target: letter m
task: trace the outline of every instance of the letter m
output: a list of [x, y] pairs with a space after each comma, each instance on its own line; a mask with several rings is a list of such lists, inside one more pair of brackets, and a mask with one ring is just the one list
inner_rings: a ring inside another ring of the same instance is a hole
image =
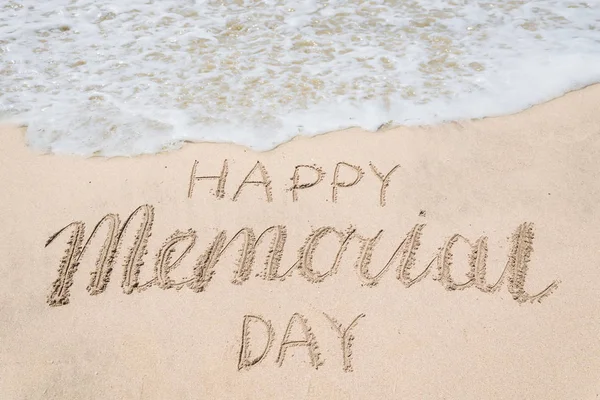
[[96, 224], [89, 237], [85, 241], [85, 224], [79, 221], [70, 223], [49, 238], [45, 246], [49, 246], [59, 235], [71, 231], [67, 244], [67, 248], [59, 264], [58, 276], [53, 285], [47, 301], [50, 306], [61, 306], [69, 303], [70, 289], [73, 283], [73, 277], [83, 256], [88, 248], [92, 240], [104, 225], [108, 226], [107, 233], [95, 264], [95, 269], [91, 273], [91, 278], [87, 290], [92, 295], [101, 294], [106, 288], [125, 232], [137, 215], [141, 215], [141, 220], [132, 245], [125, 260], [123, 278], [121, 286], [126, 294], [130, 294], [138, 285], [138, 278], [149, 238], [154, 217], [154, 210], [152, 206], [147, 204], [139, 207], [130, 214], [125, 223], [121, 226], [119, 216], [115, 214], [107, 214]]

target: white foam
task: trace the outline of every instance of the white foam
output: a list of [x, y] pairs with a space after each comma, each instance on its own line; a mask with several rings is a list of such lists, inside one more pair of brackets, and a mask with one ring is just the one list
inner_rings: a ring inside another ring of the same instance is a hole
[[525, 1], [424, 0], [414, 1], [318, 1], [248, 0], [226, 1], [162, 0], [132, 0], [111, 3], [88, 0], [9, 0], [0, 10], [0, 115], [28, 123], [28, 140], [32, 147], [52, 152], [110, 156], [150, 153], [177, 147], [183, 140], [233, 142], [265, 151], [299, 134], [311, 135], [352, 126], [373, 130], [391, 120], [398, 124], [424, 124], [513, 113], [600, 80], [600, 2], [555, 0]]

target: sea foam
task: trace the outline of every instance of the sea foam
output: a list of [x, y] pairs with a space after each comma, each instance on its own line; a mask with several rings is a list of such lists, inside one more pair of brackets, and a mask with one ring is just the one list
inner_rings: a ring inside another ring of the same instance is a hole
[[375, 131], [382, 123], [414, 125], [513, 113], [600, 80], [600, 1], [489, 1], [461, 0], [331, 1], [237, 0], [233, 1], [159, 0], [96, 1], [92, 0], [6, 0], [0, 9], [0, 117], [27, 123], [30, 146], [48, 152], [111, 156], [153, 153], [178, 147], [183, 141], [233, 142], [261, 150], [271, 149], [297, 135], [312, 135], [353, 126]]

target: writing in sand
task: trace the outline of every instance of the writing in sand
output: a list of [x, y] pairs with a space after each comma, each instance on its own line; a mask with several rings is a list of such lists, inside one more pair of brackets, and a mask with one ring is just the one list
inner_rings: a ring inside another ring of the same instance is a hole
[[[161, 245], [149, 255], [148, 243], [156, 216], [154, 205], [142, 204], [124, 218], [115, 213], [108, 213], [92, 225], [88, 235], [88, 225], [81, 221], [70, 222], [48, 238], [46, 246], [57, 245], [60, 239], [65, 247], [64, 255], [58, 261], [58, 272], [46, 301], [51, 307], [69, 304], [71, 290], [78, 268], [89, 260], [91, 275], [86, 289], [91, 296], [105, 292], [117, 263], [121, 264], [120, 283], [123, 293], [129, 295], [154, 288], [160, 290], [185, 289], [199, 293], [208, 290], [224, 256], [233, 256], [233, 265], [220, 265], [233, 273], [230, 283], [240, 286], [252, 277], [276, 283], [289, 279], [302, 279], [315, 285], [327, 280], [333, 280], [342, 267], [348, 265], [355, 270], [357, 280], [364, 286], [375, 287], [390, 274], [403, 287], [410, 288], [430, 276], [448, 291], [475, 290], [488, 294], [496, 293], [504, 286], [518, 303], [541, 301], [558, 287], [558, 281], [544, 284], [535, 293], [528, 293], [526, 283], [534, 245], [534, 225], [530, 222], [524, 222], [513, 228], [505, 264], [499, 277], [492, 282], [487, 278], [488, 236], [471, 239], [452, 232], [445, 239], [427, 231], [425, 223], [417, 223], [391, 235], [381, 230], [368, 237], [350, 224], [340, 227], [324, 225], [305, 232], [295, 232], [293, 223], [268, 226], [261, 230], [248, 226], [239, 227], [233, 234], [220, 229], [209, 242], [200, 246], [196, 229], [176, 230], [165, 237]], [[264, 359], [271, 348], [274, 336], [271, 320], [249, 312], [243, 319], [238, 369], [246, 369], [256, 365]], [[294, 313], [284, 331], [275, 362], [282, 365], [288, 346], [305, 346], [311, 363], [316, 369], [321, 364], [314, 335], [306, 318], [301, 313]], [[299, 192], [320, 183], [324, 175], [321, 167], [299, 165], [294, 170], [291, 187], [286, 189], [296, 201]], [[360, 314], [345, 327], [333, 317], [324, 313], [322, 317], [333, 327], [340, 339], [345, 371], [352, 370], [351, 355], [352, 330], [365, 315]], [[337, 163], [331, 183], [334, 202], [339, 189], [357, 184], [362, 177], [362, 168], [346, 163]], [[267, 199], [273, 198], [267, 169], [258, 161], [243, 181], [231, 200], [236, 200], [245, 185], [258, 186]], [[199, 177], [197, 160], [192, 167], [188, 195], [193, 196], [198, 182], [214, 178], [217, 187], [216, 198], [224, 197], [228, 166], [226, 160], [219, 175]], [[454, 268], [454, 253], [458, 243], [468, 252], [468, 273], [459, 279]], [[385, 175], [371, 164], [373, 173], [380, 181], [379, 206], [384, 206], [386, 190], [398, 165]], [[385, 261], [376, 266], [372, 260], [382, 240], [393, 241], [394, 250], [383, 257]], [[251, 326], [263, 331], [264, 345], [256, 355], [250, 352]], [[421, 242], [425, 237], [439, 241], [440, 246], [434, 254], [420, 254]], [[304, 239], [297, 248], [289, 249], [285, 245], [291, 235], [301, 235]], [[349, 181], [339, 178], [342, 167], [355, 170], [355, 177]], [[140, 275], [150, 259], [153, 265], [149, 279], [141, 280]], [[304, 182], [299, 178], [302, 170], [314, 172], [313, 179]], [[299, 330], [302, 340], [289, 339], [294, 327]], [[329, 259], [324, 263], [322, 256], [317, 263], [314, 257], [317, 251]], [[351, 245], [359, 248], [349, 256], [347, 250]], [[86, 257], [92, 247], [97, 250], [97, 254]], [[188, 261], [197, 247], [199, 255]], [[418, 256], [427, 261], [417, 264]]]

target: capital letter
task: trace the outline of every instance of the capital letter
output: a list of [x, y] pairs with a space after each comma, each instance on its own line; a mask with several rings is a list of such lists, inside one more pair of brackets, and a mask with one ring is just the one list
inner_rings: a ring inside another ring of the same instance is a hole
[[350, 332], [357, 324], [359, 319], [365, 317], [365, 314], [360, 314], [352, 321], [348, 327], [344, 330], [341, 324], [333, 318], [325, 313], [323, 313], [329, 321], [341, 340], [342, 351], [343, 357], [343, 370], [346, 372], [352, 372], [351, 356], [352, 354], [351, 348], [354, 337]]
[[220, 175], [212, 176], [197, 176], [196, 174], [197, 166], [199, 162], [195, 160], [192, 168], [190, 178], [188, 192], [188, 198], [192, 198], [194, 187], [197, 181], [204, 180], [217, 179], [218, 181], [215, 196], [219, 199], [223, 198], [225, 194], [225, 185], [228, 172], [228, 162], [226, 158], [223, 163], [222, 169]]
[[[271, 183], [267, 171], [263, 164], [259, 160], [251, 170], [246, 176], [234, 195], [232, 200], [235, 201], [237, 200], [245, 184], [261, 185], [264, 186], [267, 202], [272, 202]], [[254, 173], [258, 169], [259, 170], [262, 180], [250, 180], [250, 178]]]
[[[290, 319], [283, 337], [276, 363], [280, 366], [282, 365], [285, 358], [287, 347], [306, 347], [308, 352], [311, 365], [316, 369], [324, 363], [319, 358], [318, 346], [316, 339], [309, 326], [306, 319], [298, 313], [294, 313]], [[299, 323], [304, 339], [302, 340], [290, 340], [291, 333], [295, 322]]]
[[396, 169], [400, 167], [400, 165], [394, 166], [385, 176], [378, 171], [374, 164], [370, 162], [369, 164], [374, 174], [378, 177], [381, 182], [380, 197], [380, 206], [385, 206], [386, 197], [386, 190], [389, 185], [391, 175]]
[[101, 247], [96, 263], [96, 270], [92, 272], [90, 283], [87, 288], [88, 292], [92, 295], [103, 293], [106, 288], [117, 257], [119, 248], [122, 243], [125, 232], [137, 215], [141, 215], [140, 225], [136, 231], [134, 241], [125, 259], [122, 285], [124, 293], [131, 294], [138, 286], [138, 277], [141, 267], [144, 263], [143, 258], [146, 253], [147, 242], [150, 236], [155, 211], [151, 205], [146, 204], [139, 207], [131, 213], [121, 227], [118, 214], [108, 214], [97, 223], [86, 241], [84, 243], [85, 229], [85, 224], [79, 221], [71, 223], [51, 236], [46, 243], [46, 248], [59, 236], [70, 229], [71, 233], [67, 242], [68, 248], [60, 262], [58, 272], [59, 276], [53, 283], [51, 292], [47, 299], [49, 306], [61, 306], [69, 303], [70, 289], [73, 283], [73, 277], [76, 272], [81, 261], [95, 236], [99, 233], [102, 226], [106, 224], [108, 229], [104, 243]]
[[[360, 167], [349, 164], [345, 162], [338, 162], [335, 168], [334, 173], [332, 184], [332, 201], [335, 202], [337, 201], [337, 192], [338, 188], [343, 187], [350, 187], [356, 185], [363, 177], [364, 173]], [[340, 182], [339, 177], [340, 166], [345, 166], [353, 169], [356, 174], [355, 179], [351, 182]]]
[[[245, 315], [243, 321], [241, 347], [239, 353], [238, 366], [238, 370], [247, 369], [259, 363], [264, 359], [271, 347], [274, 333], [271, 322], [269, 321], [265, 321], [262, 317], [253, 315]], [[252, 355], [250, 349], [250, 327], [253, 323], [262, 323], [267, 337], [265, 344], [261, 353], [251, 359]]]
[[[305, 165], [296, 165], [292, 179], [293, 184], [291, 189], [293, 202], [296, 202], [298, 199], [298, 195], [297, 191], [301, 189], [306, 189], [312, 187], [321, 182], [325, 174], [321, 168], [315, 166]], [[316, 172], [316, 176], [313, 182], [300, 183], [300, 176], [299, 172], [300, 168], [305, 168], [310, 169]]]

